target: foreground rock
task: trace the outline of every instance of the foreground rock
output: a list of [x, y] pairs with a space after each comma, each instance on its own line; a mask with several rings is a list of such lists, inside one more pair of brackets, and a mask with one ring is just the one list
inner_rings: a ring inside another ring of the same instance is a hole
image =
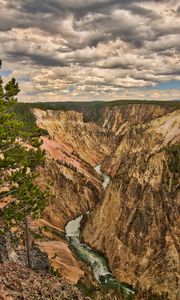
[[74, 300], [83, 300], [84, 298], [77, 289], [69, 284], [63, 279], [59, 279], [49, 274], [45, 274], [37, 273], [31, 270], [13, 263], [8, 263], [4, 264], [0, 264], [0, 300], [28, 300], [32, 299], [37, 300], [65, 300], [69, 299]]

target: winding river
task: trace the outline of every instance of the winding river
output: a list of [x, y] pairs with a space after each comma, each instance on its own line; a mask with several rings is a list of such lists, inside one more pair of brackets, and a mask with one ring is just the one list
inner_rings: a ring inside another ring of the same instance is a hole
[[[110, 283], [120, 287], [125, 294], [128, 295], [134, 294], [134, 291], [127, 285], [123, 283], [121, 283], [114, 277], [110, 271], [107, 260], [106, 258], [94, 251], [94, 250], [84, 243], [80, 243], [80, 233], [81, 221], [84, 215], [80, 215], [82, 216], [79, 216], [75, 219], [68, 222], [65, 228], [66, 237], [68, 241], [70, 246], [73, 250], [76, 255], [82, 260], [91, 266], [93, 274], [96, 280], [100, 283]], [[110, 182], [110, 177], [107, 175], [102, 173], [101, 170], [101, 165], [97, 165], [95, 168], [96, 172], [102, 175], [103, 177], [103, 185], [104, 189], [106, 189]], [[87, 214], [90, 212], [86, 212]]]

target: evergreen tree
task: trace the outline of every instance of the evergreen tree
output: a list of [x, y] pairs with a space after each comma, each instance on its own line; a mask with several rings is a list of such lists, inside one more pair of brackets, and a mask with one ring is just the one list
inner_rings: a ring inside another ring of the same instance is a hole
[[[13, 106], [17, 103], [17, 96], [20, 91], [18, 84], [13, 77], [6, 85], [3, 85], [3, 81], [0, 77], [0, 204], [2, 208], [0, 210], [0, 234], [5, 234], [12, 231], [12, 227], [17, 238], [24, 238], [27, 250], [27, 259], [29, 267], [31, 267], [28, 233], [28, 219], [38, 217], [45, 207], [45, 198], [43, 193], [35, 183], [36, 172], [37, 166], [44, 162], [44, 153], [40, 148], [41, 142], [37, 136], [37, 133], [27, 133], [23, 128], [23, 123], [16, 120], [15, 115], [12, 111]], [[8, 197], [12, 197], [8, 205], [3, 206], [3, 201]], [[31, 144], [28, 148], [23, 145]]]

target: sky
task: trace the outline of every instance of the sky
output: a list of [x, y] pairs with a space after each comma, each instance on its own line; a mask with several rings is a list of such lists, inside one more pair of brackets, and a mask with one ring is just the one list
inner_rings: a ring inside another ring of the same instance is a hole
[[152, 100], [167, 100], [180, 99], [180, 0], [137, 1], [133, 0], [41, 0], [0, 0], [0, 59], [2, 59], [2, 67], [0, 74], [6, 83], [12, 76], [18, 80], [21, 90], [19, 100], [25, 102], [54, 101], [79, 101], [129, 99]]

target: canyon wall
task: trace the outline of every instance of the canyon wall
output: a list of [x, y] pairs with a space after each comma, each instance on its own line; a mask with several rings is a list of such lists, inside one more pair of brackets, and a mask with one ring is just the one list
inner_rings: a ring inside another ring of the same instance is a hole
[[109, 132], [104, 126], [99, 126], [92, 122], [85, 123], [83, 120], [83, 114], [78, 112], [70, 111], [51, 111], [49, 110], [45, 111], [38, 109], [34, 109], [34, 113], [37, 119], [37, 124], [38, 126], [47, 130], [49, 134], [51, 139], [55, 140], [58, 144], [63, 145], [71, 153], [85, 161], [93, 166], [97, 165], [104, 157], [108, 156], [112, 153], [115, 148], [115, 144], [113, 136]]
[[[142, 288], [151, 289], [157, 293], [168, 292], [170, 299], [178, 299], [178, 288], [179, 276], [178, 272], [179, 260], [178, 254], [180, 251], [179, 244], [178, 219], [179, 215], [178, 210], [180, 195], [178, 191], [179, 185], [179, 148], [178, 143], [180, 139], [180, 112], [176, 111], [151, 119], [138, 122], [138, 118], [136, 115], [136, 121], [132, 120], [134, 124], [128, 125], [113, 155], [105, 159], [103, 163], [103, 170], [112, 176], [111, 182], [107, 190], [102, 203], [98, 205], [94, 211], [89, 215], [83, 231], [83, 237], [86, 242], [96, 249], [100, 250], [108, 257], [111, 269], [114, 275], [121, 280]], [[118, 128], [123, 127], [121, 121], [118, 127], [116, 117], [114, 124], [110, 126], [111, 130], [120, 133]]]
[[[104, 107], [88, 116], [94, 122], [84, 122], [86, 114], [70, 111], [45, 111], [38, 109], [34, 110], [38, 126], [48, 130], [48, 136], [43, 137], [43, 147], [47, 153], [47, 159], [46, 166], [40, 171], [39, 183], [44, 189], [48, 189], [50, 195], [49, 202], [45, 212], [43, 221], [48, 223], [63, 234], [65, 224], [76, 216], [90, 210], [87, 220], [82, 233], [82, 237], [87, 243], [107, 256], [112, 271], [120, 280], [144, 289], [151, 289], [159, 293], [168, 292], [171, 299], [177, 299], [178, 281], [178, 206], [179, 196], [178, 191], [179, 179], [178, 175], [180, 128], [179, 120], [180, 116], [179, 110], [155, 105], [137, 105], [131, 105]], [[102, 170], [111, 176], [111, 181], [106, 191], [102, 188], [102, 178], [93, 169], [96, 164], [102, 164]], [[78, 275], [74, 282], [83, 275], [83, 266], [76, 262]], [[57, 243], [55, 249], [51, 257], [58, 252]], [[42, 244], [43, 249], [48, 248], [48, 244]], [[51, 236], [50, 244], [55, 237]], [[66, 271], [70, 272], [69, 265]], [[71, 253], [71, 258], [76, 259]]]
[[87, 268], [78, 261], [68, 247], [64, 233], [64, 228], [68, 221], [92, 209], [100, 202], [104, 195], [101, 176], [92, 167], [99, 163], [115, 149], [115, 143], [106, 129], [100, 127], [93, 123], [84, 123], [82, 114], [72, 111], [68, 112], [58, 111], [45, 111], [38, 109], [34, 109], [34, 114], [36, 118], [38, 126], [48, 131], [48, 135], [41, 138], [43, 142], [42, 147], [46, 152], [46, 161], [44, 166], [39, 169], [39, 175], [36, 180], [38, 184], [47, 194], [47, 206], [44, 212], [43, 219], [32, 223], [30, 228], [34, 231], [38, 232], [38, 228], [46, 226], [49, 230], [43, 233], [45, 238], [38, 243], [43, 251], [47, 252], [53, 267], [59, 271], [66, 279], [72, 283], [77, 283], [80, 277], [84, 275], [84, 272]]

